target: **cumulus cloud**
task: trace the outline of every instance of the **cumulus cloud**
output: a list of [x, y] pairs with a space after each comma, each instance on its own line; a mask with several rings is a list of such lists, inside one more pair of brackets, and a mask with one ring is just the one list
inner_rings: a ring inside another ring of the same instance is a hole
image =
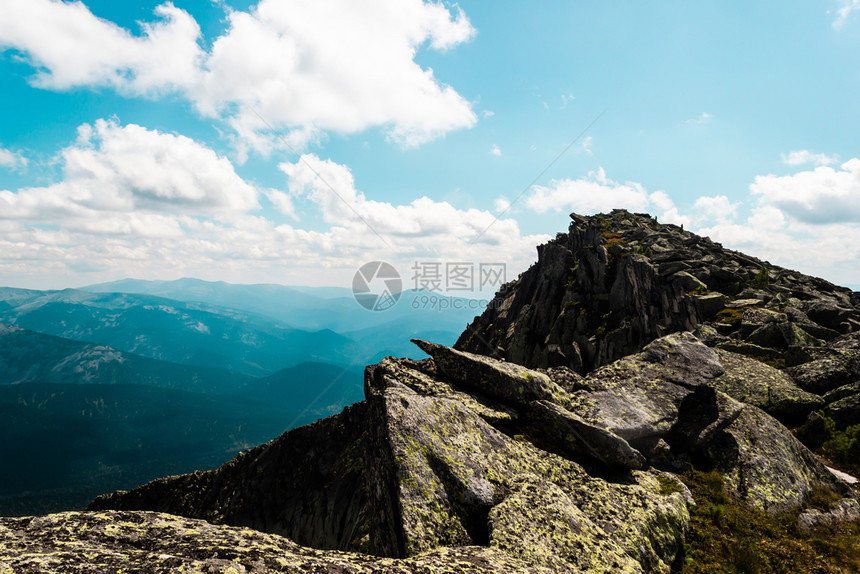
[[164, 214], [203, 215], [226, 218], [258, 207], [257, 191], [238, 176], [229, 160], [186, 137], [147, 129], [133, 124], [121, 126], [111, 121], [99, 120], [93, 125], [85, 124], [80, 127], [76, 143], [62, 150], [63, 180], [51, 186], [0, 192], [0, 219], [37, 222], [64, 222], [92, 232], [135, 234], [142, 232], [175, 235], [177, 222]]
[[693, 205], [694, 212], [698, 212], [700, 218], [710, 220], [723, 221], [732, 220], [737, 217], [737, 210], [741, 202], [731, 202], [728, 197], [724, 195], [719, 196], [703, 196], [698, 198]]
[[801, 221], [812, 223], [860, 222], [860, 159], [854, 158], [844, 163], [837, 169], [826, 166], [820, 166], [811, 171], [803, 171], [789, 176], [757, 176], [750, 189], [753, 195], [760, 196], [764, 202], [775, 206]]
[[664, 192], [660, 191], [649, 193], [642, 184], [635, 182], [620, 183], [609, 179], [601, 166], [583, 178], [575, 179], [553, 180], [549, 186], [535, 186], [524, 202], [526, 207], [538, 213], [570, 211], [582, 214], [591, 214], [610, 211], [616, 208], [622, 208], [635, 212], [653, 211], [661, 221], [679, 224], [689, 223], [689, 219], [680, 214], [669, 196]]
[[142, 36], [134, 36], [128, 31], [110, 22], [98, 18], [81, 2], [66, 3], [49, 0], [3, 0], [2, 5], [4, 16], [0, 23], [0, 46], [21, 51], [37, 70], [33, 83], [42, 88], [61, 90], [84, 86], [109, 86], [129, 95], [143, 95], [167, 89], [179, 89], [197, 80], [203, 53], [198, 44], [200, 29], [195, 20], [186, 12], [177, 8], [170, 2], [157, 6], [155, 13], [159, 21], [142, 24]]
[[415, 53], [423, 47], [443, 52], [471, 39], [476, 32], [463, 11], [420, 0], [381, 0], [367, 4], [341, 0], [262, 0], [248, 12], [230, 11], [228, 30], [214, 41], [209, 52], [201, 48], [201, 30], [192, 16], [168, 2], [156, 8], [157, 22], [143, 24], [140, 36], [93, 15], [84, 4], [39, 0], [3, 0], [4, 17], [0, 23], [0, 47], [18, 49], [38, 70], [32, 80], [36, 86], [57, 90], [105, 85], [129, 96], [151, 96], [170, 91], [185, 95], [203, 116], [225, 119], [240, 137], [242, 148], [267, 151], [277, 144], [270, 128], [291, 130], [307, 139], [322, 131], [353, 133], [376, 127], [385, 128], [390, 139], [404, 146], [415, 146], [453, 130], [470, 127], [478, 121], [469, 102], [414, 61]]
[[781, 154], [782, 162], [787, 165], [792, 165], [792, 166], [809, 164], [818, 165], [830, 165], [837, 162], [836, 157], [820, 153], [814, 153], [808, 150], [793, 151], [788, 154]]
[[491, 154], [498, 157], [502, 155], [502, 152], [498, 145], [494, 144], [492, 145], [490, 152]]
[[0, 166], [15, 171], [25, 168], [28, 164], [27, 158], [20, 152], [16, 152], [0, 147]]
[[839, 0], [840, 7], [837, 11], [836, 18], [833, 23], [834, 28], [838, 29], [842, 27], [851, 15], [855, 12], [860, 11], [860, 0]]
[[522, 237], [516, 220], [504, 219], [497, 221], [490, 211], [476, 209], [460, 210], [445, 202], [435, 201], [425, 196], [416, 199], [408, 204], [398, 205], [368, 199], [356, 186], [351, 172], [348, 167], [329, 160], [322, 160], [312, 154], [305, 154], [296, 163], [282, 163], [280, 167], [288, 177], [288, 189], [293, 196], [311, 201], [319, 209], [324, 221], [338, 227], [350, 228], [356, 233], [373, 239], [374, 235], [384, 237], [391, 248], [408, 252], [418, 250], [451, 254], [474, 255], [487, 254], [497, 251], [500, 256], [508, 249], [520, 254], [524, 249], [531, 251], [535, 237]]
[[750, 186], [750, 195], [747, 199], [748, 215], [741, 217], [738, 206], [722, 196], [698, 199], [694, 207], [699, 211], [695, 230], [735, 249], [742, 250], [781, 265], [843, 284], [860, 284], [860, 159], [855, 158], [843, 163], [838, 169], [825, 166], [780, 177], [772, 175], [758, 176]]

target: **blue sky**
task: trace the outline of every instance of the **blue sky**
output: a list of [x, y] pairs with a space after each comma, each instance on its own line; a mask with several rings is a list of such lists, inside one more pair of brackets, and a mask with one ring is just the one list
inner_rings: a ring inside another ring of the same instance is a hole
[[748, 3], [742, 9], [724, 2], [460, 2], [305, 0], [139, 2], [0, 0], [0, 284], [39, 288], [75, 286], [127, 277], [167, 279], [189, 276], [238, 282], [347, 285], [362, 262], [379, 259], [392, 262], [406, 277], [415, 261], [505, 262], [510, 279], [534, 261], [536, 245], [567, 229], [569, 212], [591, 213], [622, 207], [651, 213], [778, 264], [860, 289], [860, 0]]

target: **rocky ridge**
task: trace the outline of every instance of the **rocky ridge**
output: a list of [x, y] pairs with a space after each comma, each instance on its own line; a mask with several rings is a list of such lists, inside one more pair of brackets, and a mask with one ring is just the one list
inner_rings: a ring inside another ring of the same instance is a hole
[[814, 491], [824, 489], [840, 499], [833, 512], [809, 511], [800, 516], [807, 526], [860, 517], [857, 492], [831, 472], [779, 421], [799, 421], [821, 408], [850, 422], [855, 415], [858, 313], [855, 293], [720, 248], [717, 244], [644, 216], [618, 211], [606, 216], [574, 217], [570, 232], [539, 248], [539, 262], [500, 293], [497, 303], [466, 330], [455, 348], [414, 340], [430, 357], [420, 362], [389, 357], [365, 370], [365, 400], [334, 416], [295, 430], [242, 454], [215, 470], [159, 479], [130, 491], [99, 496], [85, 512], [0, 521], [0, 572], [38, 567], [47, 572], [94, 570], [248, 572], [299, 571], [332, 572], [668, 572], [682, 560], [693, 498], [676, 474], [694, 466], [719, 470], [730, 493], [769, 514], [801, 508]]

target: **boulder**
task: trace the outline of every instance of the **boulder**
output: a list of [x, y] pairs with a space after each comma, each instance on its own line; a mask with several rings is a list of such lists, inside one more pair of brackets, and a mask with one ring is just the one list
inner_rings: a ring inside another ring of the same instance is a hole
[[563, 403], [566, 393], [545, 374], [515, 364], [500, 361], [413, 338], [412, 342], [433, 358], [439, 373], [445, 377], [467, 388], [507, 402], [524, 405], [533, 400], [547, 399]]
[[854, 382], [837, 388], [824, 394], [823, 399], [826, 404], [829, 404], [849, 396], [860, 394], [860, 380]]
[[824, 394], [830, 391], [860, 379], [860, 350], [852, 349], [838, 349], [833, 349], [826, 355], [806, 363], [787, 368], [786, 371], [800, 387], [808, 391], [819, 394]]
[[717, 353], [721, 363], [725, 369], [725, 373], [711, 381], [710, 385], [737, 400], [760, 408], [779, 419], [800, 423], [808, 413], [824, 406], [824, 400], [819, 396], [805, 391], [798, 387], [786, 373], [754, 359], [727, 351], [718, 349]]
[[838, 429], [843, 429], [849, 426], [860, 424], [860, 394], [853, 394], [840, 399], [827, 405], [825, 409], [825, 414], [833, 419]]
[[860, 502], [855, 499], [842, 498], [833, 509], [825, 511], [813, 508], [805, 511], [798, 516], [798, 524], [802, 530], [806, 530], [822, 526], [826, 526], [831, 527], [839, 523], [846, 522], [860, 522]]
[[[526, 474], [514, 478], [511, 485], [512, 491], [501, 503], [492, 509], [489, 516], [491, 544], [529, 563], [546, 567], [556, 572], [573, 571], [595, 573], [624, 573], [635, 574], [647, 572], [642, 565], [626, 552], [615, 538], [606, 536], [560, 487], [535, 475]], [[557, 533], [548, 539], [545, 535], [547, 531]]]
[[645, 465], [645, 457], [622, 438], [607, 429], [587, 422], [572, 412], [558, 405], [545, 401], [536, 401], [530, 404], [529, 419], [540, 431], [545, 443], [551, 445], [551, 449], [573, 457], [579, 455], [593, 458], [607, 466], [625, 469], [642, 469]]

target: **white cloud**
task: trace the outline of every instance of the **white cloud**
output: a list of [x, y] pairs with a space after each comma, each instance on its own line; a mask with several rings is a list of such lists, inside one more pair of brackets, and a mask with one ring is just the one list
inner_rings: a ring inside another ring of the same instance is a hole
[[650, 202], [657, 210], [658, 217], [661, 222], [674, 224], [683, 226], [691, 224], [691, 219], [687, 216], [681, 214], [668, 194], [663, 191], [657, 191], [650, 194], [648, 198]]
[[28, 164], [28, 159], [20, 152], [16, 152], [0, 147], [0, 166], [15, 171], [25, 168]]
[[699, 198], [694, 207], [703, 216], [696, 219], [696, 231], [723, 243], [727, 246], [786, 267], [792, 268], [842, 284], [860, 284], [860, 173], [860, 158], [844, 162], [839, 169], [824, 166], [783, 177], [770, 175], [757, 177], [750, 186], [749, 215], [741, 218], [736, 208], [740, 206], [721, 196], [714, 198]]
[[294, 219], [298, 219], [294, 204], [290, 195], [281, 191], [273, 189], [269, 189], [264, 192], [266, 196], [273, 205], [277, 211]]
[[592, 136], [587, 136], [583, 141], [581, 145], [581, 149], [588, 155], [593, 155], [592, 147], [593, 141]]
[[47, 0], [2, 0], [3, 17], [0, 21], [0, 46], [21, 50], [38, 71], [32, 82], [39, 87], [60, 90], [83, 86], [110, 86], [128, 95], [143, 95], [167, 89], [177, 89], [197, 81], [203, 53], [197, 44], [201, 29], [189, 14], [168, 2], [157, 7], [155, 12], [160, 21], [142, 25], [142, 36], [136, 36], [110, 22], [96, 18], [82, 2], [65, 3]]
[[134, 234], [138, 225], [163, 230], [176, 230], [175, 226], [158, 214], [209, 215], [226, 218], [258, 207], [256, 190], [237, 175], [229, 161], [186, 137], [149, 130], [133, 124], [121, 126], [114, 122], [99, 120], [93, 125], [81, 125], [76, 143], [61, 152], [63, 163], [63, 181], [47, 187], [22, 189], [17, 192], [0, 191], [0, 219], [72, 223], [95, 232]]
[[[80, 127], [78, 141], [61, 151], [63, 181], [47, 186], [0, 192], [0, 283], [23, 282], [57, 286], [145, 274], [158, 278], [193, 276], [220, 280], [307, 283], [310, 276], [322, 282], [347, 284], [358, 265], [373, 259], [391, 260], [406, 274], [414, 260], [506, 262], [510, 272], [521, 271], [534, 259], [534, 247], [550, 238], [546, 235], [523, 236], [513, 218], [497, 220], [490, 211], [458, 208], [423, 196], [401, 205], [372, 200], [358, 190], [348, 167], [310, 155], [281, 166], [288, 177], [286, 190], [258, 190], [238, 176], [229, 160], [182, 136], [102, 120]], [[300, 206], [310, 228], [302, 229], [296, 223]], [[292, 224], [280, 223], [275, 210], [293, 219]], [[258, 197], [267, 198], [260, 207]]]
[[552, 181], [550, 186], [534, 186], [533, 192], [524, 200], [526, 207], [540, 214], [550, 211], [559, 212], [565, 211], [583, 214], [591, 214], [610, 211], [616, 208], [622, 208], [635, 212], [653, 211], [661, 221], [679, 224], [689, 223], [689, 218], [681, 215], [668, 195], [661, 191], [650, 193], [639, 183], [635, 182], [618, 183], [608, 178], [603, 168], [601, 167], [584, 178], [573, 180], [569, 179]]
[[736, 219], [737, 214], [737, 209], [741, 203], [738, 202], [732, 203], [727, 196], [721, 195], [712, 197], [706, 196], [699, 197], [695, 202], [693, 206], [693, 210], [699, 213], [701, 218], [719, 221], [724, 221]]
[[860, 10], [860, 0], [839, 0], [840, 7], [837, 11], [837, 16], [833, 23], [834, 28], [838, 29], [842, 27], [851, 15], [851, 14]]
[[590, 172], [587, 177], [574, 180], [568, 179], [552, 181], [550, 187], [534, 186], [534, 190], [526, 199], [525, 206], [538, 213], [572, 211], [583, 214], [590, 214], [609, 211], [615, 208], [626, 208], [632, 211], [644, 211], [649, 205], [648, 193], [641, 184], [633, 182], [621, 184], [608, 179], [601, 166], [597, 171]]
[[575, 96], [572, 94], [562, 94], [561, 96], [562, 104], [560, 108], [561, 109], [566, 109], [567, 105], [575, 100]]
[[287, 187], [293, 196], [308, 199], [319, 208], [324, 221], [335, 226], [348, 228], [373, 240], [375, 235], [381, 235], [387, 239], [391, 247], [408, 252], [417, 249], [427, 252], [489, 254], [496, 249], [520, 251], [531, 240], [521, 236], [517, 223], [512, 219], [496, 220], [492, 212], [475, 209], [459, 210], [446, 202], [438, 202], [422, 196], [403, 206], [372, 200], [356, 189], [354, 179], [348, 167], [329, 160], [322, 160], [312, 154], [305, 154], [296, 163], [283, 163], [279, 166], [289, 178]]
[[160, 20], [143, 25], [139, 36], [93, 15], [83, 4], [36, 0], [3, 0], [4, 17], [0, 22], [0, 46], [20, 50], [38, 70], [32, 82], [43, 88], [62, 90], [78, 87], [109, 86], [123, 94], [153, 96], [169, 90], [186, 96], [203, 116], [227, 119], [247, 148], [265, 152], [277, 145], [266, 122], [276, 130], [287, 129], [309, 138], [320, 131], [351, 133], [382, 126], [394, 142], [410, 147], [441, 136], [450, 131], [473, 126], [477, 120], [470, 103], [449, 86], [440, 83], [429, 69], [422, 69], [413, 59], [420, 48], [446, 51], [472, 38], [476, 32], [462, 11], [422, 0], [378, 0], [369, 4], [341, 0], [261, 0], [250, 12], [230, 11], [229, 26], [206, 53], [200, 46], [200, 28], [190, 15], [168, 2], [155, 9]]
[[696, 118], [690, 119], [685, 122], [688, 124], [693, 124], [700, 125], [708, 122], [713, 119], [713, 115], [707, 112], [703, 112]]
[[497, 157], [502, 155], [502, 152], [498, 145], [494, 144], [493, 145], [490, 152], [492, 155], [497, 156]]
[[791, 151], [788, 155], [781, 154], [782, 162], [787, 165], [803, 165], [807, 164], [820, 165], [830, 165], [837, 162], [836, 157], [820, 153], [814, 153], [808, 150]]
[[760, 196], [763, 202], [773, 205], [799, 220], [811, 223], [860, 222], [860, 159], [854, 158], [844, 163], [837, 169], [826, 166], [820, 166], [811, 171], [803, 171], [789, 176], [758, 176], [750, 188], [753, 195]]
[[498, 197], [494, 202], [494, 207], [496, 214], [504, 214], [512, 208], [512, 205], [508, 199], [504, 197]]

